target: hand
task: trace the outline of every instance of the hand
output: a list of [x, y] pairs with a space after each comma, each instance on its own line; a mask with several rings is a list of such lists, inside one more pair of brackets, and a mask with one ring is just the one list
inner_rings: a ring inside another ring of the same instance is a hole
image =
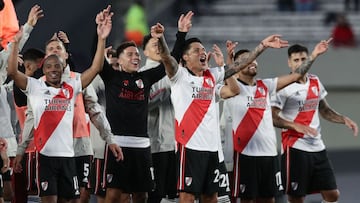
[[62, 31], [59, 31], [57, 35], [58, 38], [65, 44], [71, 43], [70, 42], [66, 33]]
[[318, 135], [318, 134], [317, 130], [308, 126], [297, 123], [294, 123], [294, 127], [293, 125], [294, 130], [298, 132], [303, 134], [312, 136], [314, 137]]
[[17, 173], [21, 173], [23, 169], [22, 170], [21, 160], [22, 162], [23, 155], [21, 155], [17, 154], [14, 160], [13, 167], [14, 172]]
[[214, 44], [212, 48], [213, 48], [213, 52], [210, 54], [212, 55], [208, 54], [209, 60], [211, 55], [215, 58], [214, 59], [216, 64], [220, 67], [225, 65], [224, 60], [223, 54], [220, 48], [215, 44]]
[[98, 36], [102, 39], [106, 39], [110, 33], [110, 32], [112, 28], [112, 21], [111, 19], [114, 13], [110, 12], [111, 6], [109, 5], [108, 7], [98, 14], [97, 13], [96, 19], [96, 23], [98, 24], [97, 28], [97, 32]]
[[38, 20], [39, 19], [43, 17], [44, 16], [43, 11], [40, 7], [39, 5], [34, 5], [31, 9], [29, 13], [27, 23], [33, 27], [35, 26]]
[[23, 58], [21, 57], [24, 57], [20, 54], [18, 54], [17, 61], [18, 59], [18, 63], [21, 67], [24, 63]]
[[191, 11], [189, 11], [186, 15], [182, 14], [180, 16], [178, 22], [178, 31], [183, 32], [189, 32], [192, 26], [192, 21], [191, 23], [192, 16], [195, 14]]
[[5, 151], [6, 153], [7, 147], [7, 142], [4, 138], [0, 138], [0, 152]]
[[7, 171], [11, 168], [9, 167], [10, 161], [8, 155], [7, 157], [6, 149], [5, 151], [1, 151], [0, 154], [1, 158], [3, 161], [3, 165], [1, 169], [0, 168], [1, 172], [2, 173], [8, 172]]
[[261, 42], [263, 46], [267, 47], [276, 48], [282, 48], [287, 47], [289, 46], [288, 41], [283, 40], [281, 39], [281, 35], [275, 34], [273, 35], [271, 35], [267, 37]]
[[234, 61], [235, 49], [238, 44], [238, 42], [233, 42], [229, 40], [226, 41], [227, 58], [227, 63], [232, 63]]
[[356, 136], [358, 135], [358, 127], [356, 123], [349, 118], [345, 116], [344, 117], [344, 124], [348, 127], [353, 130], [353, 135]]
[[108, 146], [110, 150], [111, 150], [113, 154], [116, 158], [117, 161], [124, 160], [124, 158], [122, 150], [117, 144], [109, 144]]
[[312, 53], [313, 56], [318, 56], [324, 53], [328, 50], [329, 44], [332, 40], [334, 38], [330, 38], [327, 40], [321, 40], [315, 47]]
[[164, 32], [164, 26], [162, 24], [158, 23], [157, 24], [152, 26], [151, 29], [151, 36], [155, 38], [161, 38], [163, 36]]

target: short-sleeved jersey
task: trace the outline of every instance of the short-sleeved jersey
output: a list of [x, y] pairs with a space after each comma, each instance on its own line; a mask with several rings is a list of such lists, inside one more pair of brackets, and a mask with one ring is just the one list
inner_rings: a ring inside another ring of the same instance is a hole
[[74, 157], [73, 136], [73, 128], [74, 104], [76, 97], [81, 91], [81, 83], [80, 76], [72, 79], [67, 80], [62, 83], [61, 88], [55, 88], [47, 85], [46, 82], [32, 78], [28, 78], [28, 82], [26, 90], [24, 92], [28, 97], [34, 113], [34, 140], [38, 151], [45, 156], [60, 157]]
[[153, 84], [165, 76], [165, 71], [164, 67], [161, 63], [158, 67], [147, 70], [146, 71], [130, 73], [123, 71], [118, 71], [114, 70], [110, 67], [104, 67], [104, 69], [100, 75], [105, 83], [106, 107], [106, 114], [110, 124], [112, 131], [114, 135], [144, 137], [148, 138], [147, 131], [148, 102], [150, 89]]
[[14, 131], [11, 122], [11, 109], [7, 98], [8, 93], [5, 87], [6, 86], [1, 85], [0, 88], [0, 126], [1, 124], [0, 131], [0, 137], [5, 138], [15, 137]]
[[217, 104], [215, 100], [215, 85], [222, 82], [224, 78], [224, 68], [222, 67], [211, 68], [205, 71], [204, 72], [203, 76], [199, 77], [191, 73], [187, 68], [179, 67], [177, 72], [171, 79], [171, 99], [173, 103], [175, 114], [175, 137], [177, 142], [182, 144], [186, 147], [190, 149], [204, 151], [218, 151], [220, 135], [219, 124], [219, 120], [217, 110]]
[[257, 80], [254, 86], [247, 85], [239, 81], [238, 84], [240, 88], [240, 94], [234, 97], [228, 99], [228, 106], [231, 113], [232, 120], [233, 142], [234, 150], [248, 156], [273, 156], [277, 155], [275, 130], [273, 124], [270, 102], [270, 95], [275, 93], [277, 84], [277, 78], [269, 79]]
[[292, 130], [283, 130], [282, 135], [282, 141], [283, 151], [287, 147], [292, 147], [300, 150], [312, 152], [321, 151], [326, 148], [321, 138], [320, 129], [321, 131], [318, 108], [320, 100], [324, 99], [327, 94], [327, 92], [317, 76], [308, 74], [306, 84], [294, 83], [279, 91], [273, 99], [272, 105], [281, 109], [279, 116], [287, 120], [304, 124], [309, 126], [317, 130], [319, 134], [317, 136], [305, 135]]

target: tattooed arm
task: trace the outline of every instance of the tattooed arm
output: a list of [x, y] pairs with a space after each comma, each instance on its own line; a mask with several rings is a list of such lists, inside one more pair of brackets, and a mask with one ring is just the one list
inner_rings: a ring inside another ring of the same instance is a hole
[[296, 131], [300, 133], [310, 135], [315, 136], [318, 134], [317, 130], [308, 126], [293, 122], [286, 120], [280, 117], [279, 113], [282, 110], [277, 107], [273, 106], [272, 109], [273, 125], [278, 128], [295, 130]]
[[355, 136], [357, 136], [358, 132], [358, 127], [356, 123], [349, 118], [340, 114], [331, 108], [327, 102], [326, 99], [322, 99], [319, 104], [319, 112], [322, 117], [327, 120], [331, 122], [337, 123], [344, 124], [348, 127], [353, 130], [354, 137]]
[[224, 79], [226, 79], [244, 68], [249, 64], [255, 60], [265, 49], [269, 47], [274, 48], [281, 48], [286, 47], [288, 46], [288, 42], [284, 40], [280, 39], [281, 35], [271, 35], [269, 36], [263, 40], [261, 42], [254, 50], [250, 52], [250, 54], [244, 56], [239, 58], [240, 59], [235, 60], [235, 62], [226, 66], [225, 67], [225, 75]]
[[311, 55], [290, 75], [286, 75], [278, 77], [277, 87], [276, 90], [278, 91], [290, 84], [297, 81], [303, 77], [308, 71], [317, 57], [322, 54], [326, 52], [328, 49], [330, 41], [331, 43], [332, 38], [331, 38], [327, 40], [323, 40], [316, 45]]
[[151, 33], [152, 37], [155, 37], [159, 39], [159, 49], [162, 63], [164, 64], [166, 72], [169, 78], [171, 78], [174, 76], [178, 69], [178, 64], [174, 57], [171, 56], [168, 46], [166, 42], [163, 34], [164, 32], [164, 26], [159, 23], [157, 23], [157, 24], [151, 27]]

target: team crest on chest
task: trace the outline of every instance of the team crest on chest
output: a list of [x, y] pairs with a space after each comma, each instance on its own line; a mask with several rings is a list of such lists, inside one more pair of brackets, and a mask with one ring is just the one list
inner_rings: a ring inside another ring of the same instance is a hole
[[62, 91], [65, 97], [68, 99], [70, 98], [70, 93], [68, 89], [64, 88], [63, 90], [62, 88]]
[[263, 96], [265, 96], [265, 89], [263, 87], [259, 87], [257, 88], [259, 93]]
[[205, 81], [210, 87], [214, 87], [214, 85], [213, 81], [209, 78], [205, 79]]
[[318, 96], [319, 94], [317, 87], [313, 86], [315, 87], [312, 87], [311, 89], [314, 94], [314, 95]]
[[144, 84], [142, 80], [143, 79], [139, 79], [135, 81], [136, 84], [138, 88], [143, 89], [144, 88]]

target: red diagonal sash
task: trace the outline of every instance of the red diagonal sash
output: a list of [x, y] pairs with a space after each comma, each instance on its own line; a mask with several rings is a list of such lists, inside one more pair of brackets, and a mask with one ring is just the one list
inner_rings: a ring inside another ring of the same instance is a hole
[[[45, 110], [40, 119], [38, 127], [34, 130], [34, 137], [35, 143], [37, 150], [41, 151], [44, 146], [54, 131], [57, 127], [64, 115], [67, 109], [68, 105], [69, 104], [61, 104], [61, 108], [56, 108], [60, 105], [55, 102], [47, 105], [47, 110]], [[62, 87], [59, 91], [58, 95], [54, 96], [55, 97], [51, 100], [53, 101], [59, 99], [66, 100], [70, 100], [73, 96], [73, 88], [69, 85], [63, 82]]]
[[[202, 121], [207, 112], [212, 100], [212, 96], [208, 97], [205, 95], [206, 99], [194, 99], [186, 111], [180, 123], [176, 120], [175, 121], [175, 128], [176, 138], [177, 142], [178, 142], [184, 145], [187, 143]], [[208, 70], [204, 72], [203, 79], [203, 88], [214, 88], [215, 81], [209, 70]], [[212, 82], [212, 84], [208, 84], [208, 80]], [[203, 94], [210, 94], [208, 93], [209, 92]], [[213, 93], [212, 91], [211, 94]]]
[[[234, 148], [236, 151], [241, 153], [247, 145], [251, 138], [254, 134], [258, 127], [263, 117], [264, 112], [266, 108], [259, 108], [255, 106], [255, 107], [250, 106], [247, 111], [237, 128], [235, 133], [233, 130], [233, 140]], [[264, 98], [265, 101], [268, 94], [268, 90], [264, 83], [260, 80], [258, 80], [257, 83], [257, 88], [255, 94], [254, 100], [259, 100], [257, 99]]]
[[[282, 134], [282, 139], [283, 149], [286, 150], [288, 146], [293, 146], [294, 143], [300, 138], [304, 137], [304, 134], [298, 132], [294, 130], [290, 130], [283, 131]], [[312, 109], [312, 110], [299, 112], [295, 119], [294, 120], [295, 123], [299, 123], [305, 125], [309, 125], [311, 122], [313, 118], [316, 109]], [[318, 98], [320, 93], [319, 89], [319, 85], [317, 80], [313, 78], [309, 78], [309, 82], [310, 82], [307, 94], [306, 101], [311, 100]]]

